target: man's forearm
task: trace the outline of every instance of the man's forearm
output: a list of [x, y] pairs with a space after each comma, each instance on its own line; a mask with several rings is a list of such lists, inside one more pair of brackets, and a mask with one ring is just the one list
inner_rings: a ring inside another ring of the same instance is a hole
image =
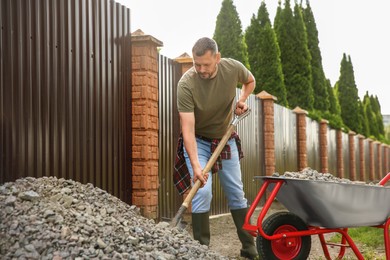
[[195, 137], [195, 118], [194, 113], [180, 113], [181, 125], [184, 143], [185, 148], [189, 157], [190, 161], [194, 171], [201, 169], [200, 163], [199, 162], [197, 149], [197, 145]]
[[192, 168], [195, 169], [201, 168], [198, 157], [197, 146], [195, 135], [194, 133], [188, 133], [183, 132], [183, 136], [184, 144], [185, 147], [191, 163]]
[[242, 87], [240, 95], [238, 102], [245, 102], [249, 95], [254, 91], [255, 85], [255, 80], [251, 74], [249, 78], [248, 77], [248, 82], [243, 84]]
[[244, 102], [245, 103], [248, 97], [253, 91], [254, 87], [254, 83], [252, 83], [248, 85], [243, 85], [242, 89], [241, 90], [240, 96], [238, 101], [240, 102]]

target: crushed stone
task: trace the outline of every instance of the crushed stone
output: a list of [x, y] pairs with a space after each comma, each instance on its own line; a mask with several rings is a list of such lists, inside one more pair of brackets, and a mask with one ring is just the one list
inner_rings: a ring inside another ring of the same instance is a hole
[[186, 230], [177, 227], [173, 228], [166, 222], [157, 223], [140, 215], [140, 210], [135, 205], [130, 206], [105, 191], [90, 184], [82, 184], [73, 180], [53, 177], [45, 177], [39, 178], [28, 177], [5, 183], [0, 186], [0, 259], [73, 259], [77, 260], [86, 259], [157, 259], [161, 260], [180, 259], [228, 259], [223, 256], [210, 250], [207, 246], [200, 245], [198, 241], [194, 240]]
[[298, 179], [307, 180], [322, 181], [338, 183], [355, 184], [380, 185], [378, 183], [374, 183], [374, 182], [367, 183], [360, 181], [353, 181], [349, 179], [345, 178], [341, 178], [337, 177], [330, 173], [322, 173], [310, 168], [309, 166], [301, 171], [297, 172], [293, 172], [287, 171], [283, 174], [281, 174], [277, 172], [273, 173], [272, 177], [280, 177]]

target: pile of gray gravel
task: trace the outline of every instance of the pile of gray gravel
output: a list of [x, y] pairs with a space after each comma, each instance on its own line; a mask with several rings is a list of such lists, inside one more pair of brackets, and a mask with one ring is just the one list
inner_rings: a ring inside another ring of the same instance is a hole
[[[299, 179], [314, 180], [319, 181], [323, 181], [339, 183], [356, 184], [365, 184], [364, 182], [358, 181], [352, 181], [349, 179], [343, 178], [339, 178], [335, 176], [330, 173], [321, 173], [309, 167], [306, 168], [299, 172], [286, 172], [282, 175], [278, 174], [277, 172], [272, 175], [272, 177], [281, 177]], [[369, 185], [377, 185], [372, 182], [367, 184]]]
[[72, 180], [58, 179], [54, 177], [33, 178], [29, 177], [0, 185], [0, 259], [162, 259], [227, 259], [201, 245], [190, 236], [187, 231], [169, 227], [169, 223], [165, 222], [156, 223], [152, 220], [142, 217], [137, 207], [128, 205], [117, 198], [90, 184], [85, 185]]

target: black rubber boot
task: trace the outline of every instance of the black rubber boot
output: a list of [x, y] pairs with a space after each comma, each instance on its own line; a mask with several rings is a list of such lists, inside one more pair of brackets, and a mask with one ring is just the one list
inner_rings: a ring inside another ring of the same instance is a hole
[[209, 246], [210, 242], [210, 237], [209, 216], [209, 212], [204, 212], [206, 213], [192, 213], [192, 226], [194, 239], [199, 241], [201, 243], [200, 244]]
[[242, 227], [245, 221], [245, 219], [247, 212], [247, 208], [242, 208], [244, 209], [231, 210], [231, 212], [237, 231], [238, 237], [242, 244], [242, 248], [240, 252], [240, 256], [250, 259], [254, 259], [258, 257], [258, 253], [255, 244], [254, 239], [255, 238], [246, 231], [242, 229]]

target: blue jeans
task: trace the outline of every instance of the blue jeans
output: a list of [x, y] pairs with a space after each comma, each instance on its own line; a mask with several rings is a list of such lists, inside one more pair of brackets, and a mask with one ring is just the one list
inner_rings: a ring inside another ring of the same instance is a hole
[[[241, 177], [241, 171], [237, 146], [235, 140], [236, 139], [230, 139], [227, 144], [231, 147], [231, 159], [227, 160], [222, 160], [222, 169], [218, 172], [221, 185], [222, 185], [224, 193], [227, 199], [230, 210], [245, 208], [247, 208], [247, 199], [245, 198], [245, 194], [243, 190], [243, 185]], [[200, 213], [209, 212], [212, 198], [212, 183], [213, 175], [209, 171], [209, 177], [205, 186], [199, 189], [192, 201], [192, 213]], [[211, 156], [211, 143], [202, 139], [196, 138], [199, 161], [202, 168], [204, 168]], [[187, 153], [184, 146], [184, 155], [187, 167], [191, 175], [193, 179], [193, 170]]]

